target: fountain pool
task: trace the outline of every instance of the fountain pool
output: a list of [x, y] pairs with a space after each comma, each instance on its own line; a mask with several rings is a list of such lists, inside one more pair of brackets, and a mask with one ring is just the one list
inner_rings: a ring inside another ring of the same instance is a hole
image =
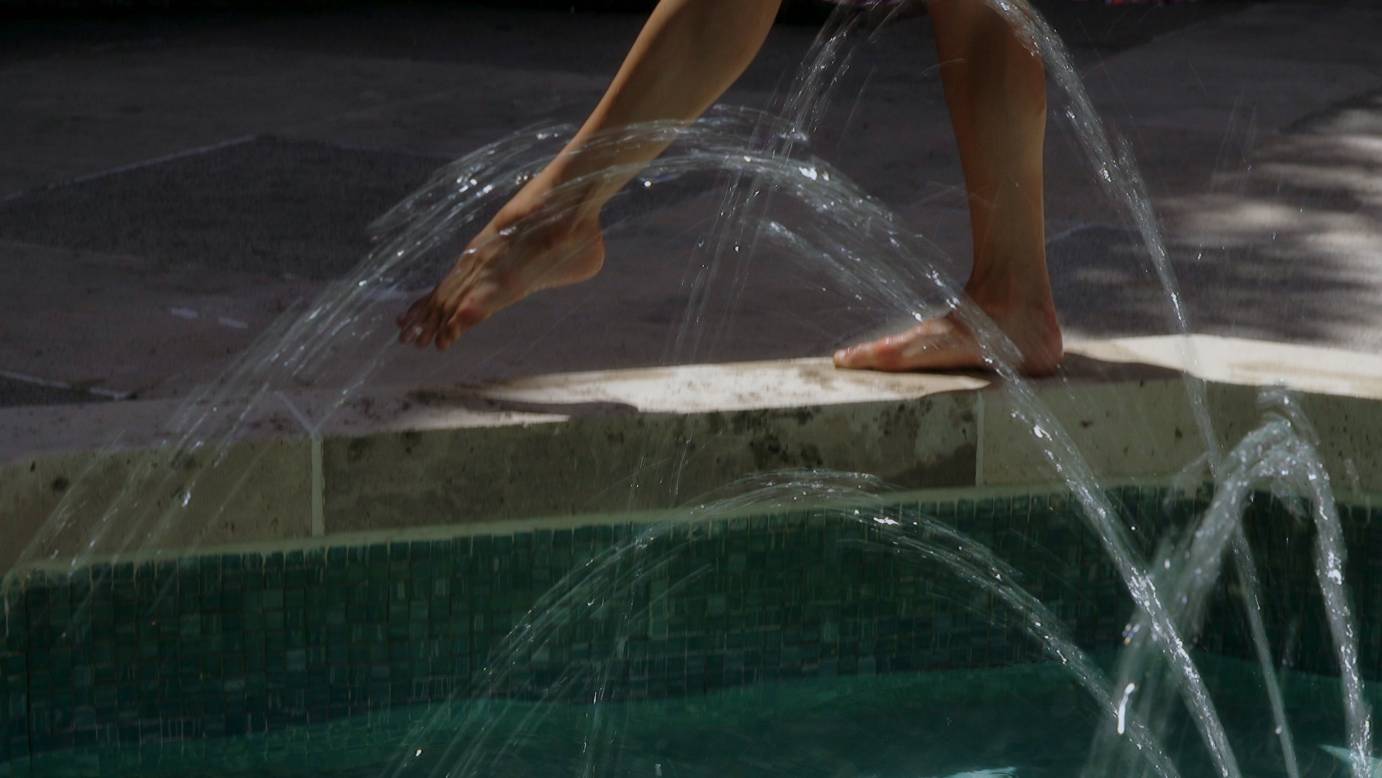
[[[217, 514], [186, 522], [210, 530], [116, 557], [72, 545], [92, 535], [83, 527], [42, 538], [38, 560], [7, 558], [1, 775], [550, 775], [1078, 775], [1096, 742], [1127, 724], [1090, 696], [1033, 622], [1043, 619], [1100, 674], [1112, 673], [1135, 609], [1117, 572], [1079, 517], [1081, 503], [1022, 452], [1002, 395], [982, 377], [842, 375], [816, 361], [566, 375], [449, 394], [366, 392], [310, 437], [292, 426], [292, 407], [311, 408], [311, 395], [262, 408], [229, 455], [255, 464], [240, 484], [215, 486]], [[1205, 510], [1212, 493], [1194, 464], [1193, 420], [1165, 338], [1088, 345], [1104, 374], [1043, 391], [1095, 458], [1106, 494], [1148, 558]], [[1345, 359], [1348, 376], [1292, 378], [1295, 347], [1200, 339], [1218, 367], [1207, 393], [1226, 442], [1256, 426], [1253, 380], [1298, 382], [1332, 471], [1354, 475], [1337, 483], [1364, 678], [1382, 673], [1382, 641], [1369, 616], [1382, 606], [1372, 548], [1377, 542], [1369, 412], [1375, 358], [1317, 352], [1315, 360]], [[1312, 527], [1291, 512], [1298, 497], [1257, 487], [1243, 521], [1264, 587], [1264, 617], [1302, 775], [1346, 775], [1346, 737], [1333, 647], [1314, 577]], [[135, 439], [119, 450], [82, 450], [81, 433], [112, 422], [101, 414], [168, 415], [156, 402], [5, 410], [6, 428], [46, 430], [38, 446], [8, 457], [0, 500], [35, 532], [75, 478], [119, 480], [146, 453]], [[1191, 649], [1245, 775], [1286, 775], [1251, 637], [1226, 575], [1213, 595]], [[1175, 709], [1156, 720], [1157, 740], [1180, 775], [1214, 775], [1192, 723]], [[975, 570], [1031, 595], [1046, 612], [1035, 618], [972, 578]], [[953, 543], [975, 546], [968, 573], [935, 555]], [[673, 467], [646, 456], [682, 439], [696, 442]], [[838, 471], [884, 473], [887, 482], [831, 475]], [[620, 471], [626, 488], [590, 491]], [[750, 487], [733, 483], [744, 472], [769, 472]]]

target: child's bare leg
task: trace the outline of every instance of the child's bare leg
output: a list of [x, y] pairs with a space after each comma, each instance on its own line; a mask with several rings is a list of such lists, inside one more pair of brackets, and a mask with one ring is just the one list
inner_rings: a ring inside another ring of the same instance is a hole
[[[605, 95], [564, 152], [518, 193], [472, 241], [455, 266], [430, 293], [417, 301], [398, 320], [402, 342], [446, 348], [464, 332], [501, 309], [537, 290], [585, 281], [599, 271], [605, 257], [598, 218], [601, 208], [641, 167], [664, 150], [665, 143], [628, 143], [596, 152], [586, 148], [587, 141], [604, 131], [657, 120], [692, 120], [705, 111], [742, 72], [757, 54], [774, 20], [781, 0], [660, 0]], [[554, 203], [554, 190], [562, 191], [562, 203]]]
[[[1062, 344], [1045, 260], [1042, 157], [1045, 125], [1045, 72], [1039, 55], [1032, 53], [1016, 31], [983, 0], [930, 0], [946, 98], [958, 143], [968, 192], [974, 252], [973, 271], [964, 291], [1013, 339], [1023, 355], [1022, 371], [1036, 376], [1054, 371], [1062, 356]], [[905, 370], [981, 367], [983, 362], [973, 336], [952, 315], [924, 323], [905, 332], [838, 352], [835, 361], [842, 367]]]

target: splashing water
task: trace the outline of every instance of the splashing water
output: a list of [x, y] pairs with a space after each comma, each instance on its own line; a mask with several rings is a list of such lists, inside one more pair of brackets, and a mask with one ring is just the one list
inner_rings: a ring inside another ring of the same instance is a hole
[[[1264, 392], [1263, 402], [1269, 420], [1247, 435], [1227, 457], [1213, 502], [1181, 546], [1168, 549], [1152, 566], [1167, 571], [1169, 600], [1178, 604], [1177, 618], [1182, 630], [1197, 632], [1206, 599], [1218, 581], [1224, 551], [1233, 543], [1239, 565], [1245, 556], [1237, 547], [1246, 544], [1240, 524], [1246, 511], [1245, 503], [1257, 483], [1268, 482], [1286, 494], [1304, 493], [1315, 508], [1312, 518], [1316, 526], [1316, 572], [1344, 685], [1344, 702], [1350, 748], [1350, 769], [1355, 778], [1365, 778], [1370, 774], [1371, 732], [1370, 715], [1362, 693], [1357, 656], [1357, 641], [1343, 576], [1344, 549], [1340, 521], [1309, 423], [1289, 395], [1278, 392]], [[1151, 655], [1145, 614], [1140, 614], [1129, 630], [1129, 648], [1124, 652], [1115, 685], [1156, 684], [1145, 679]], [[1266, 678], [1289, 776], [1300, 773], [1274, 674]], [[1259, 647], [1266, 643], [1257, 599], [1259, 590], [1255, 577], [1241, 579], [1252, 587], [1244, 592], [1254, 639]], [[1092, 759], [1093, 774], [1115, 774], [1112, 754]], [[1144, 707], [1151, 708], [1156, 698], [1148, 694]], [[1116, 750], [1117, 742], [1102, 744], [1107, 750]], [[1150, 712], [1144, 711], [1144, 718], [1157, 720]]]
[[[1005, 605], [1030, 637], [1064, 667], [1113, 724], [1094, 738], [1088, 775], [1132, 774], [1141, 765], [1166, 778], [1180, 775], [1157, 731], [1177, 699], [1184, 703], [1219, 775], [1241, 776], [1235, 753], [1189, 648], [1230, 548], [1289, 776], [1301, 774], [1257, 601], [1261, 589], [1241, 522], [1251, 486], [1265, 480], [1307, 495], [1316, 534], [1316, 571], [1344, 690], [1349, 768], [1354, 778], [1371, 776], [1371, 725], [1358, 663], [1357, 632], [1343, 577], [1344, 544], [1332, 493], [1305, 417], [1288, 399], [1273, 398], [1269, 420], [1222, 457], [1189, 339], [1184, 340], [1187, 391], [1216, 485], [1214, 501], [1185, 541], [1146, 561], [1074, 441], [1018, 371], [1014, 344], [939, 269], [948, 258], [825, 161], [811, 155], [808, 143], [848, 62], [853, 18], [840, 10], [820, 39], [780, 115], [723, 108], [693, 123], [657, 123], [621, 129], [593, 140], [579, 155], [631, 144], [670, 143], [670, 150], [643, 170], [615, 169], [591, 175], [616, 179], [637, 172], [648, 182], [691, 180], [709, 173], [729, 176], [712, 237], [690, 265], [691, 302], [671, 342], [673, 356], [695, 356], [725, 333], [708, 325], [706, 308], [717, 273], [730, 270], [732, 297], [742, 292], [744, 269], [764, 245], [783, 248], [796, 260], [829, 270], [840, 292], [884, 311], [910, 316], [924, 308], [951, 308], [979, 340], [1017, 419], [1030, 429], [1042, 457], [1079, 503], [1085, 521], [1136, 603], [1128, 646], [1111, 680], [1065, 634], [1058, 616], [1015, 582], [1020, 577], [988, 548], [927, 517], [878, 513], [873, 480], [825, 474], [789, 474], [776, 484], [750, 483], [732, 497], [706, 503], [594, 558], [548, 592], [485, 666], [476, 696], [500, 698], [520, 660], [549, 641], [573, 612], [595, 613], [624, 626], [645, 622], [652, 604], [636, 607], [618, 594], [665, 576], [675, 552], [661, 542], [672, 533], [745, 510], [799, 503], [826, 511], [833, 521], [868, 526], [867, 551], [938, 569]], [[61, 541], [82, 526], [81, 553], [66, 561], [73, 569], [95, 558], [194, 549], [206, 541], [218, 513], [200, 528], [185, 525], [210, 473], [229, 485], [225, 505], [244, 487], [252, 466], [229, 455], [250, 416], [286, 387], [323, 384], [339, 353], [356, 348], [367, 356], [310, 415], [294, 409], [310, 435], [366, 382], [389, 353], [394, 334], [373, 293], [429, 280], [459, 239], [476, 230], [489, 212], [547, 164], [573, 129], [553, 125], [519, 132], [451, 164], [375, 224], [380, 240], [367, 259], [295, 317], [286, 317], [211, 384], [185, 400], [168, 426], [173, 432], [153, 456], [140, 461], [113, 497], [81, 476], [27, 546], [15, 568], [57, 557]], [[1101, 187], [1125, 209], [1147, 245], [1149, 268], [1166, 289], [1168, 322], [1181, 334], [1190, 327], [1150, 205], [1128, 148], [1109, 140], [1054, 32], [1024, 3], [999, 0], [993, 6], [1027, 35], [1069, 105], [1064, 114], [1088, 154]], [[540, 728], [544, 709], [532, 707], [515, 726], [502, 716], [502, 699], [458, 722], [437, 718], [421, 723], [402, 745], [390, 774], [403, 775], [437, 729], [456, 728], [437, 762], [436, 775], [487, 775], [519, 734]], [[553, 695], [588, 686], [591, 694], [581, 774], [601, 774], [618, 766], [617, 723], [603, 718], [612, 677], [562, 677], [543, 693]], [[670, 505], [682, 498], [676, 470], [684, 451], [649, 451], [647, 468], [630, 479], [640, 487], [662, 489]], [[656, 206], [657, 185], [633, 188], [617, 196], [625, 216], [606, 225], [607, 234], [637, 226], [636, 215]], [[517, 235], [563, 218], [589, 179], [567, 184]], [[714, 571], [692, 568], [659, 596]], [[1015, 775], [1013, 767], [959, 775]]]
[[[555, 584], [493, 653], [474, 694], [484, 699], [498, 698], [493, 707], [479, 708], [457, 723], [447, 707], [416, 727], [399, 753], [411, 753], [443, 731], [450, 737], [431, 774], [454, 776], [492, 775], [504, 772], [509, 744], [527, 739], [543, 724], [535, 715], [515, 723], [505, 711], [503, 690], [512, 687], [531, 655], [559, 642], [561, 633], [585, 622], [602, 623], [622, 642], [645, 626], [651, 609], [699, 577], [710, 574], [707, 568], [681, 565], [683, 572], [659, 594], [634, 608], [618, 604], [640, 602], [634, 593], [667, 574], [685, 545], [676, 538], [743, 515], [759, 515], [809, 507], [814, 519], [860, 529], [846, 544], [869, 554], [885, 554], [907, 567], [935, 568], [992, 597], [1018, 616], [1017, 623], [1054, 660], [1064, 667], [1100, 709], [1112, 715], [1119, 707], [1108, 682], [1095, 663], [1062, 631], [1060, 619], [1015, 582], [1022, 576], [979, 543], [934, 520], [912, 512], [898, 513], [883, 506], [880, 495], [893, 491], [873, 478], [823, 471], [794, 471], [758, 476], [724, 490], [734, 495], [703, 503], [667, 521], [655, 523], [628, 541], [606, 549]], [[613, 669], [623, 657], [615, 655], [588, 671], [568, 672], [542, 689], [542, 700], [555, 704], [574, 690], [594, 703], [581, 775], [607, 775], [620, 761], [617, 726], [602, 720], [598, 703], [616, 692]], [[1180, 774], [1151, 731], [1137, 716], [1124, 716], [1124, 730], [1158, 777], [1177, 778]], [[401, 776], [409, 770], [409, 759], [401, 758], [388, 773]]]

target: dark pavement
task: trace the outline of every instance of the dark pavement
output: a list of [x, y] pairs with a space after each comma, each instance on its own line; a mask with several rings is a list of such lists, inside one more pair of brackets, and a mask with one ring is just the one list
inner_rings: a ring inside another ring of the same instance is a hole
[[[179, 394], [212, 376], [274, 319], [350, 268], [368, 249], [366, 225], [443, 163], [535, 121], [579, 120], [599, 96], [641, 22], [639, 14], [466, 4], [353, 4], [326, 9], [33, 13], [0, 4], [0, 106], [0, 405]], [[1185, 286], [1193, 322], [1201, 331], [1376, 351], [1382, 344], [1382, 55], [1373, 42], [1382, 30], [1382, 10], [1368, 2], [1242, 2], [1120, 7], [1049, 0], [1041, 6], [1064, 39], [1100, 114], [1133, 144]], [[715, 196], [709, 191], [678, 192], [663, 208], [612, 235], [609, 268], [589, 285], [544, 295], [505, 313], [447, 355], [397, 353], [374, 380], [386, 383], [472, 382], [519, 374], [656, 364], [678, 356], [669, 347], [687, 305], [685, 260], [713, 214]], [[814, 147], [951, 255], [962, 273], [968, 238], [962, 189], [925, 16], [908, 16], [858, 39], [852, 65]], [[1076, 337], [1165, 333], [1164, 302], [1144, 272], [1131, 226], [1102, 195], [1061, 117], [1066, 98], [1055, 91], [1048, 159], [1049, 252], [1064, 323]], [[754, 265], [732, 318], [695, 358], [720, 361], [818, 355], [888, 323], [828, 290], [829, 277], [769, 250]], [[808, 10], [778, 26], [762, 55], [725, 101], [769, 106], [797, 69], [817, 29]]]

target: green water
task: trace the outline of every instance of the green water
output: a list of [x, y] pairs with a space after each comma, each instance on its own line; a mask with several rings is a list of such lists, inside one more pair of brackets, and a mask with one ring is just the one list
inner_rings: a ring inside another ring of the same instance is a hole
[[[440, 776], [465, 756], [480, 757], [474, 776], [828, 776], [832, 778], [924, 778], [959, 775], [1079, 776], [1096, 730], [1108, 726], [1058, 665], [1042, 664], [992, 669], [829, 678], [761, 685], [674, 700], [589, 705], [494, 701], [416, 707], [251, 736], [143, 746], [106, 746], [43, 754], [30, 761], [0, 766], [0, 776]], [[1202, 665], [1247, 776], [1284, 776], [1261, 688], [1251, 664], [1201, 656]], [[1319, 676], [1285, 673], [1284, 684], [1304, 776], [1344, 776], [1343, 764], [1320, 747], [1343, 743], [1336, 682]], [[1212, 775], [1191, 728], [1173, 720], [1162, 728], [1164, 744], [1186, 778]], [[489, 722], [492, 736], [477, 747], [474, 724]]]

